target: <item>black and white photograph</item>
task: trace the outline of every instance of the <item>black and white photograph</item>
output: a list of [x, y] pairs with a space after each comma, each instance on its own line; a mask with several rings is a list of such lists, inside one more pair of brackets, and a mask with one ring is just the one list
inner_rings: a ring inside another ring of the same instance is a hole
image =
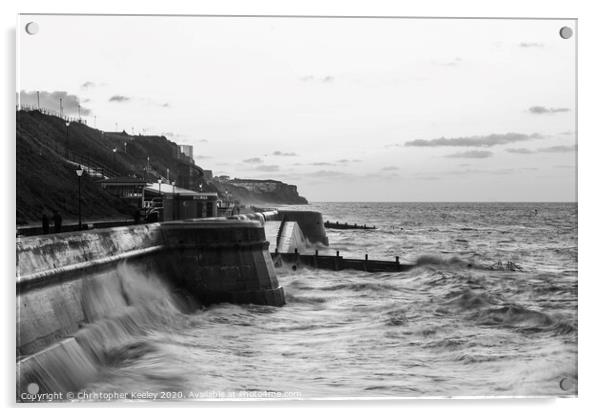
[[577, 19], [572, 18], [458, 18], [381, 16], [20, 14], [16, 26], [16, 139], [16, 403], [110, 403], [429, 398], [574, 398], [578, 396]]

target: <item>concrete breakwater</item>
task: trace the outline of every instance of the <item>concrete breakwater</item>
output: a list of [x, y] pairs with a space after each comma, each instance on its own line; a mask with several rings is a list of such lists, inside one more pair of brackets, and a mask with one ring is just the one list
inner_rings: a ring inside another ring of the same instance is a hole
[[[278, 239], [277, 247], [282, 251], [293, 251], [294, 248], [301, 248], [302, 245], [317, 245], [328, 246], [329, 243], [324, 224], [321, 212], [311, 211], [279, 210], [272, 210], [258, 213], [237, 215], [229, 218], [244, 220], [253, 220], [260, 221], [263, 225], [267, 222], [279, 222]], [[280, 237], [284, 237], [288, 249], [283, 250], [280, 246]]]
[[199, 305], [219, 302], [248, 303], [279, 306], [285, 303], [283, 290], [278, 283], [261, 222], [217, 219], [153, 224], [23, 238], [17, 239], [17, 400], [27, 400], [28, 385], [36, 385], [39, 393], [75, 392], [92, 379], [111, 351], [136, 335], [147, 330], [174, 311], [185, 312], [195, 310]]

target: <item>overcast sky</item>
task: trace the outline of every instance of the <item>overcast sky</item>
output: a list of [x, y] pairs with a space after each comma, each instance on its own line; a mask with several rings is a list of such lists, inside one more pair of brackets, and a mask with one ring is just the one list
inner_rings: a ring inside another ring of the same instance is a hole
[[[272, 178], [299, 185], [299, 193], [314, 201], [576, 201], [575, 72], [575, 37], [565, 41], [559, 35], [560, 26], [576, 27], [573, 21], [547, 20], [337, 19], [156, 17], [22, 16], [19, 29], [18, 86], [23, 104], [35, 104], [35, 91], [40, 91], [42, 105], [58, 111], [58, 97], [63, 97], [66, 111], [76, 114], [79, 104], [88, 123], [104, 130], [124, 129], [131, 133], [162, 134], [181, 144], [193, 144], [197, 165], [231, 177]], [[39, 33], [31, 37], [22, 30], [30, 20], [39, 23]]]

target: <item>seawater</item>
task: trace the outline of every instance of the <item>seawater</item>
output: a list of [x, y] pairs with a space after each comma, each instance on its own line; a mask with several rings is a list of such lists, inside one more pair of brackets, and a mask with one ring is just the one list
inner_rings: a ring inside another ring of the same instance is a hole
[[167, 316], [142, 335], [115, 347], [97, 379], [85, 387], [83, 392], [169, 392], [164, 398], [188, 399], [242, 396], [275, 391], [293, 398], [412, 396], [569, 396], [577, 394], [577, 203], [316, 203], [298, 208], [321, 211], [326, 220], [377, 226], [376, 230], [327, 230], [330, 241], [329, 251], [351, 258], [395, 259], [421, 265], [406, 273], [337, 272], [304, 268], [294, 270], [287, 265], [277, 270], [280, 283], [285, 288], [287, 303], [284, 307], [217, 305], [187, 315], [169, 307]]

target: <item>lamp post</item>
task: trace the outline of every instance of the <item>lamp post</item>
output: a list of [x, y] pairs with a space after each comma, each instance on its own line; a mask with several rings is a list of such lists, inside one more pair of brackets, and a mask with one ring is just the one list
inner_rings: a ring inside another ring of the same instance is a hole
[[65, 123], [66, 127], [66, 140], [65, 153], [65, 157], [68, 158], [69, 158], [68, 154], [69, 144], [69, 130], [70, 122], [68, 121]]
[[79, 223], [78, 221], [80, 231], [82, 228], [81, 206], [81, 175], [82, 177], [84, 171], [80, 165], [76, 171], [75, 171], [78, 177], [78, 211]]
[[115, 164], [116, 160], [116, 155], [117, 149], [116, 147], [112, 149], [113, 153], [113, 164]]

